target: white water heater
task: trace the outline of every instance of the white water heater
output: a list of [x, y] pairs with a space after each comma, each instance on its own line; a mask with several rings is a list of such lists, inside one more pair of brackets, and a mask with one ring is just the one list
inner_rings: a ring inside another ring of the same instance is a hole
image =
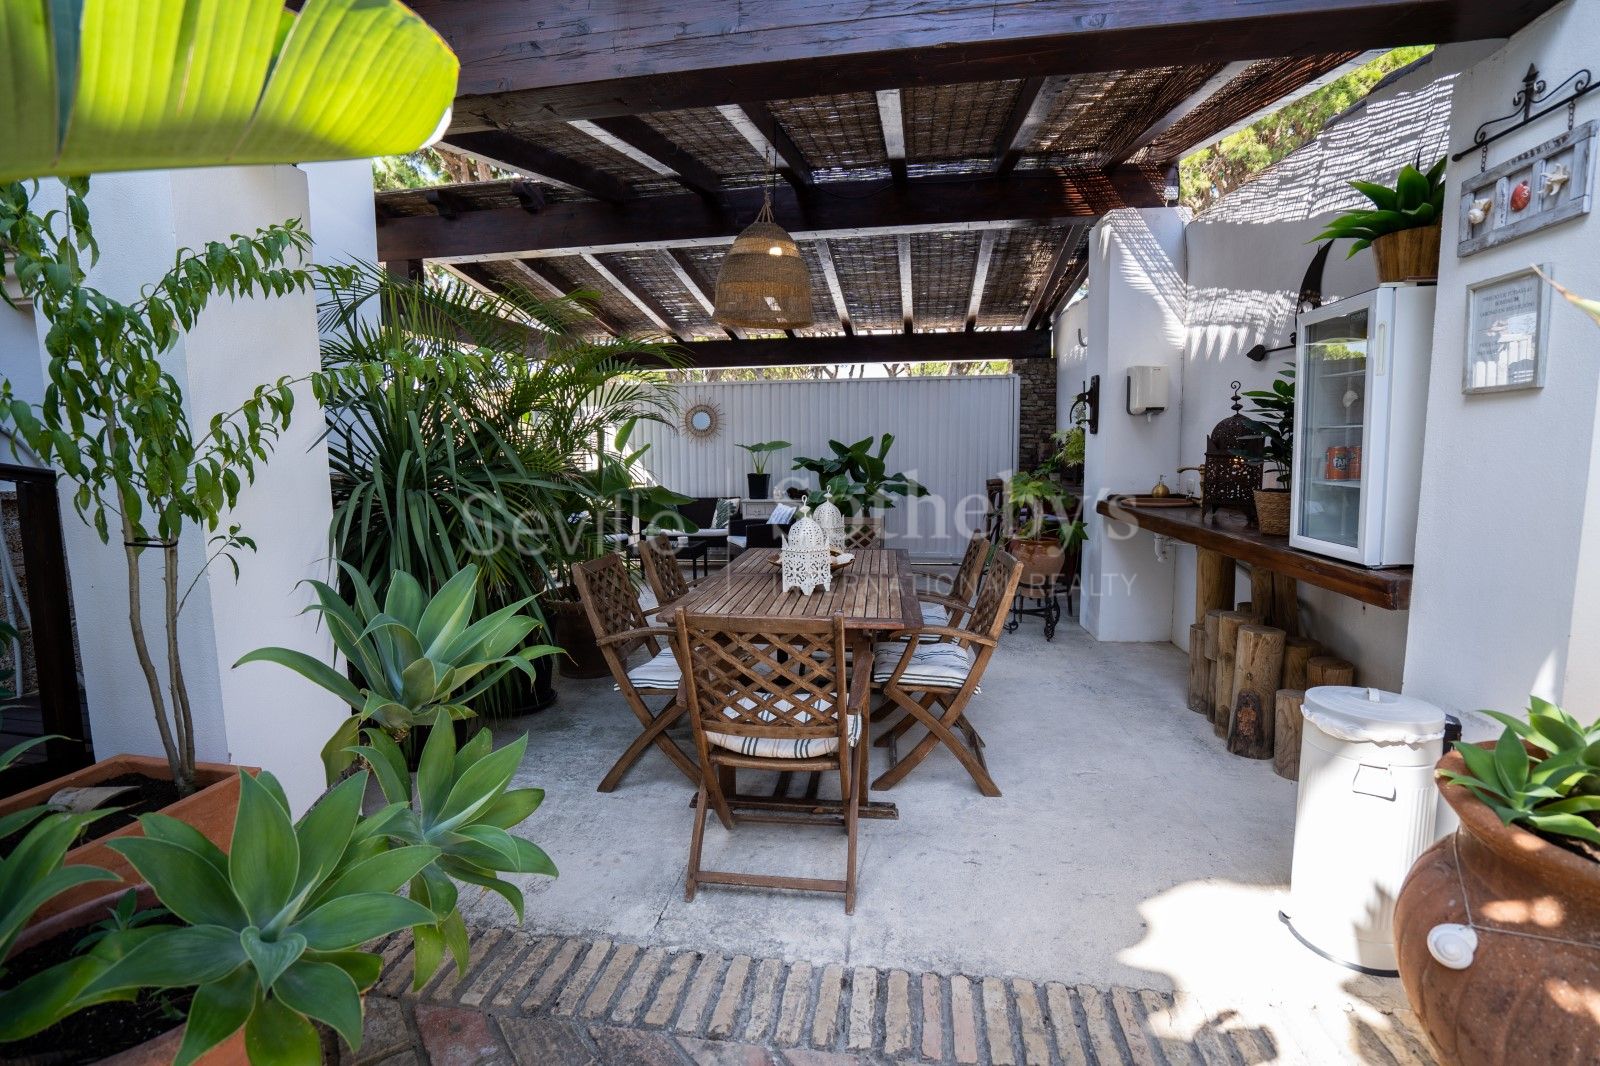
[[1129, 367], [1127, 377], [1127, 412], [1131, 415], [1158, 413], [1166, 409], [1168, 402], [1168, 386], [1166, 368], [1162, 366], [1142, 365]]

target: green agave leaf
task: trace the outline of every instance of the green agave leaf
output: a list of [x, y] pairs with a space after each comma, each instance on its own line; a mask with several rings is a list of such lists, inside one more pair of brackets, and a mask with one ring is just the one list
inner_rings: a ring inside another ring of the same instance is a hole
[[1395, 210], [1397, 206], [1397, 194], [1394, 190], [1382, 185], [1370, 182], [1356, 180], [1348, 183], [1368, 198], [1380, 209]]
[[302, 959], [285, 971], [274, 988], [274, 994], [288, 1007], [335, 1029], [352, 1050], [359, 1048], [362, 1038], [362, 1005], [356, 983], [345, 970], [329, 963]]
[[229, 1037], [245, 1024], [254, 1006], [257, 986], [253, 971], [248, 967], [240, 966], [222, 978], [202, 985], [198, 988], [192, 1001], [182, 1042], [173, 1066], [189, 1066], [205, 1053]]
[[1555, 814], [1536, 813], [1527, 816], [1522, 820], [1543, 832], [1580, 839], [1600, 845], [1600, 827], [1577, 814]]
[[368, 779], [367, 772], [357, 772], [326, 793], [300, 820], [295, 829], [300, 855], [299, 874], [290, 895], [298, 900], [324, 882], [338, 866], [350, 841], [361, 810], [361, 805]]
[[251, 1066], [303, 1066], [321, 1061], [319, 1040], [314, 1029], [305, 1017], [276, 998], [269, 997], [264, 999], [258, 998], [246, 1024], [246, 1052]]
[[439, 848], [418, 844], [394, 848], [362, 859], [341, 870], [338, 876], [313, 898], [313, 907], [321, 901], [365, 893], [397, 891], [439, 855]]
[[262, 938], [261, 931], [253, 927], [248, 927], [238, 936], [238, 941], [255, 969], [257, 980], [264, 990], [270, 991], [280, 975], [303, 954], [308, 945], [305, 937], [296, 930], [270, 940]]
[[365, 732], [366, 745], [351, 750], [364, 758], [373, 772], [377, 774], [385, 799], [392, 803], [409, 803], [411, 795], [411, 781], [405, 757], [399, 746], [383, 730], [369, 730]]
[[406, 927], [432, 921], [435, 917], [429, 909], [410, 899], [383, 891], [353, 894], [331, 899], [295, 923], [292, 929], [304, 938], [308, 946], [317, 950], [333, 951], [356, 947], [371, 940]]
[[[107, 842], [108, 846], [126, 858], [144, 880], [150, 884], [161, 903], [183, 920], [194, 925], [216, 925], [240, 929], [247, 923], [246, 916], [227, 879], [205, 856], [180, 845], [147, 836], [121, 838]], [[140, 822], [160, 817], [146, 814]]]
[[1495, 767], [1503, 794], [1509, 798], [1515, 796], [1527, 784], [1530, 766], [1529, 758], [1520, 738], [1513, 731], [1502, 732], [1494, 750]]
[[252, 924], [266, 927], [290, 899], [297, 880], [300, 861], [299, 845], [286, 809], [261, 780], [241, 771], [239, 805], [229, 857], [229, 877], [235, 894]]
[[[509, 783], [519, 764], [527, 746], [527, 736], [523, 736], [475, 762], [453, 785], [441, 810], [437, 812], [435, 825], [441, 829], [450, 829], [473, 818], [499, 795]], [[425, 806], [425, 816], [430, 813]]]
[[286, 19], [281, 0], [87, 0], [47, 3], [41, 1], [0, 4], [0, 107], [7, 150], [0, 162], [0, 182], [52, 175], [190, 166], [285, 163], [409, 153], [440, 131], [454, 95], [458, 64], [453, 54], [424, 21], [395, 0], [307, 0], [298, 16]]
[[375, 984], [381, 974], [383, 961], [379, 955], [370, 952], [354, 951], [322, 952], [308, 951], [303, 958], [308, 961], [324, 962], [339, 967], [349, 976], [358, 989], [365, 990]]
[[426, 818], [429, 813], [442, 810], [448, 798], [452, 784], [451, 775], [455, 754], [454, 730], [447, 714], [441, 711], [435, 717], [418, 764], [416, 784], [420, 807]]
[[439, 657], [443, 651], [465, 628], [476, 598], [478, 571], [476, 566], [468, 565], [455, 574], [434, 596], [425, 609], [416, 630], [416, 635], [428, 657]]
[[1396, 207], [1402, 211], [1429, 202], [1431, 195], [1431, 188], [1425, 176], [1413, 166], [1407, 165], [1402, 168], [1398, 176], [1396, 186]]
[[360, 735], [363, 718], [355, 714], [343, 720], [321, 749], [320, 756], [324, 766], [326, 781], [331, 787], [354, 761], [355, 746]]
[[510, 829], [521, 823], [537, 810], [544, 798], [544, 790], [539, 788], [508, 790], [496, 799], [481, 812], [477, 819], [479, 823]]
[[353, 708], [360, 709], [364, 698], [346, 676], [313, 656], [296, 650], [278, 647], [268, 647], [251, 651], [235, 662], [234, 668], [253, 662], [269, 662], [284, 666], [335, 695]]
[[221, 873], [226, 875], [227, 867], [226, 853], [198, 829], [182, 820], [162, 815], [152, 815], [141, 819], [141, 829], [147, 837], [167, 841], [197, 853]]
[[239, 936], [234, 930], [212, 925], [165, 927], [141, 941], [135, 948], [92, 981], [84, 991], [86, 997], [100, 992], [126, 989], [186, 987], [219, 980], [241, 965], [247, 958]]

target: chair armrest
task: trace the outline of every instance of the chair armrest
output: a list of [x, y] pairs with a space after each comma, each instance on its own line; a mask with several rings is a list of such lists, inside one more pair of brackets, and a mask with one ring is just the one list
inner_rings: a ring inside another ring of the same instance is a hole
[[642, 637], [661, 637], [670, 642], [675, 633], [673, 629], [664, 626], [638, 627], [597, 639], [597, 645], [605, 646]]
[[944, 626], [924, 626], [915, 631], [918, 635], [926, 635], [930, 634], [963, 642], [992, 648], [997, 647], [997, 641], [982, 635], [963, 629]]
[[953, 610], [958, 609], [964, 612], [970, 608], [968, 604], [946, 595], [935, 593], [919, 593], [918, 598], [920, 602], [932, 603]]
[[870, 701], [872, 689], [872, 677], [874, 658], [871, 654], [857, 654], [851, 673], [848, 703], [850, 707], [856, 706], [859, 702]]

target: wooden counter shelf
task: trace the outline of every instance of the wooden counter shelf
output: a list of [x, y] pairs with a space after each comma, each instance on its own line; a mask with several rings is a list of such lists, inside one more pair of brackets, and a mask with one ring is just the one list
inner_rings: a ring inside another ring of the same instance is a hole
[[[1411, 567], [1371, 569], [1288, 547], [1287, 538], [1267, 536], [1246, 526], [1242, 515], [1224, 511], [1209, 519], [1202, 518], [1201, 507], [1141, 507], [1114, 496], [1097, 502], [1096, 512], [1110, 520], [1130, 524], [1148, 532], [1195, 545], [1203, 552], [1211, 552], [1387, 610], [1403, 610], [1409, 607], [1412, 576]], [[1201, 602], [1197, 597], [1196, 618], [1203, 621], [1205, 609], [1218, 606], [1233, 607], [1232, 603]], [[1231, 574], [1228, 581], [1228, 595], [1231, 600]]]

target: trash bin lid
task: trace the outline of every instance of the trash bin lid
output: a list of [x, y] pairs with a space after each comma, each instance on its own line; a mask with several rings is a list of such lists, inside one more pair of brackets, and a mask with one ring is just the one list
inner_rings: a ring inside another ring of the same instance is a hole
[[1307, 690], [1302, 708], [1304, 717], [1325, 732], [1343, 741], [1415, 744], [1442, 738], [1446, 717], [1441, 709], [1416, 698], [1368, 687], [1322, 686]]

